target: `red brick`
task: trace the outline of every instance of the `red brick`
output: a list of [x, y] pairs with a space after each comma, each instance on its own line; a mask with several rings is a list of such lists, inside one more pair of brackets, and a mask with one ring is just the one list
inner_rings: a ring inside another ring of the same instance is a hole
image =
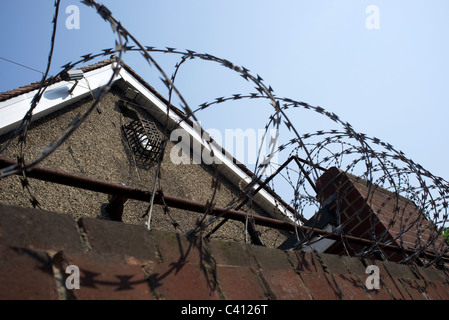
[[401, 235], [398, 231], [399, 239], [401, 239], [405, 242], [411, 245], [415, 245], [415, 243], [417, 240], [417, 239], [416, 235], [412, 235], [407, 233], [402, 233]]
[[443, 282], [447, 280], [445, 275], [442, 271], [431, 267], [425, 268], [414, 266], [413, 269], [415, 273], [419, 274], [420, 278], [428, 281], [432, 281]]
[[364, 204], [366, 205], [360, 207], [352, 206], [341, 207], [339, 208], [340, 212], [340, 216], [341, 220], [343, 223], [350, 219], [354, 216], [357, 216], [362, 222], [367, 220], [370, 216], [372, 213], [368, 205]]
[[347, 194], [340, 194], [338, 198], [338, 202], [339, 206], [334, 207], [337, 208], [341, 211], [339, 212], [344, 212], [346, 217], [350, 217], [354, 215], [359, 215], [363, 220], [365, 216], [359, 213], [363, 212], [363, 209], [368, 208], [369, 208], [365, 201], [364, 197], [363, 199], [357, 192], [357, 198], [351, 197], [354, 199], [348, 199], [346, 198]]
[[299, 250], [294, 250], [292, 251], [287, 251], [288, 256], [292, 262], [295, 269], [299, 271], [312, 272], [325, 273], [316, 255], [311, 252], [307, 252]]
[[0, 300], [43, 300], [58, 299], [56, 284], [53, 273], [51, 261], [50, 257], [43, 251], [12, 247], [0, 245]]
[[173, 233], [158, 231], [153, 231], [155, 237], [154, 241], [158, 248], [163, 262], [166, 263], [192, 263], [197, 264], [210, 262], [210, 255], [203, 243], [200, 242], [195, 239], [189, 240], [184, 236], [178, 233]]
[[380, 281], [380, 288], [385, 287], [393, 297], [396, 300], [410, 300], [411, 298], [407, 292], [398, 279], [392, 278], [386, 270], [384, 264], [380, 261], [377, 260], [373, 261], [368, 261], [367, 263], [376, 265], [379, 267]]
[[413, 267], [405, 264], [400, 264], [388, 261], [383, 261], [385, 262], [381, 262], [390, 275], [395, 278], [415, 279], [419, 279], [413, 270]]
[[365, 233], [369, 233], [367, 234], [372, 235], [373, 231], [373, 226], [374, 228], [374, 232], [377, 236], [381, 234], [385, 231], [385, 227], [380, 223], [374, 213], [370, 213], [373, 215], [370, 217], [368, 217], [362, 222], [352, 230], [348, 233], [354, 236], [360, 237]]
[[399, 279], [399, 281], [403, 286], [409, 294], [411, 296], [412, 300], [427, 300], [421, 291], [421, 289], [419, 286], [416, 282], [417, 281], [406, 279]]
[[336, 274], [332, 276], [342, 292], [345, 299], [350, 300], [369, 300], [367, 293], [364, 288], [364, 284], [361, 283], [358, 278], [353, 275], [349, 274]]
[[[380, 216], [382, 216], [384, 221], [388, 221], [389, 222], [393, 217], [393, 213], [395, 210], [394, 204], [390, 202], [386, 202], [382, 200], [377, 201], [375, 197], [370, 203], [370, 205], [373, 211]], [[399, 216], [400, 215], [396, 215], [396, 220], [398, 220]]]
[[443, 283], [439, 282], [432, 282], [433, 285], [435, 290], [440, 297], [444, 300], [449, 300], [449, 288], [446, 284], [446, 287]]
[[75, 220], [67, 215], [35, 209], [22, 207], [7, 206], [0, 204], [0, 230], [3, 230], [0, 234], [0, 242], [7, 245], [26, 248], [58, 251], [63, 249], [66, 251], [77, 251], [82, 250], [82, 247]]
[[396, 250], [385, 249], [384, 248], [383, 253], [387, 261], [398, 263], [404, 259], [404, 255]]
[[334, 185], [337, 189], [336, 191], [338, 195], [338, 202], [340, 203], [340, 207], [350, 207], [352, 203], [362, 204], [365, 202], [363, 196], [362, 198], [360, 194], [350, 183], [347, 182], [343, 184], [334, 184]]
[[375, 189], [375, 187], [372, 183], [370, 186], [366, 184], [370, 183], [369, 182], [365, 180], [360, 179], [356, 177], [352, 176], [353, 177], [348, 177], [349, 179], [357, 190], [365, 199], [369, 200], [372, 196]]
[[350, 232], [347, 230], [352, 230], [353, 228], [361, 223], [361, 220], [357, 217], [359, 216], [354, 215], [353, 216], [343, 222], [344, 224], [344, 229], [346, 233]]
[[340, 170], [339, 169], [335, 167], [332, 167], [328, 169], [318, 178], [316, 185], [320, 187], [324, 187], [325, 186], [340, 173]]
[[199, 265], [188, 263], [184, 264], [170, 263], [154, 263], [149, 265], [145, 269], [150, 285], [153, 290], [154, 294], [157, 299], [172, 300], [216, 300], [221, 298], [216, 287], [215, 281], [208, 272]]
[[344, 264], [351, 274], [353, 274], [357, 276], [359, 276], [359, 278], [364, 278], [368, 276], [366, 272], [366, 268], [361, 258], [355, 257], [342, 256], [340, 261]]
[[372, 289], [368, 290], [369, 295], [372, 300], [390, 300], [394, 299], [392, 295], [387, 291], [385, 284], [381, 282], [379, 286], [379, 289]]
[[316, 185], [319, 191], [320, 195], [324, 197], [323, 201], [324, 200], [330, 196], [334, 192], [336, 188], [335, 188], [334, 184], [338, 184], [338, 182], [343, 176], [340, 172], [340, 170], [335, 167], [331, 167], [322, 175], [317, 179]]
[[310, 300], [311, 297], [307, 289], [297, 273], [292, 270], [262, 270], [261, 272], [269, 287], [271, 292], [274, 294], [277, 300]]
[[262, 269], [292, 269], [292, 266], [288, 259], [287, 253], [282, 250], [260, 246], [249, 246], [250, 249]]
[[120, 222], [94, 219], [90, 218], [83, 218], [78, 221], [79, 226], [85, 231], [89, 243], [93, 251], [103, 254], [118, 254], [130, 256], [139, 259], [147, 261], [158, 261], [157, 251], [155, 244], [157, 237], [153, 236], [153, 233], [141, 226], [127, 224]]
[[318, 255], [323, 267], [326, 271], [327, 272], [333, 274], [347, 274], [350, 272], [349, 271], [346, 267], [340, 256], [332, 254], [320, 253]]
[[225, 298], [229, 300], [264, 300], [268, 299], [269, 295], [256, 271], [250, 267], [237, 267], [217, 266], [217, 276], [218, 282]]
[[442, 299], [439, 294], [438, 294], [436, 289], [432, 282], [430, 282], [423, 280], [416, 280], [413, 282], [416, 282], [419, 287], [420, 291], [424, 292], [426, 297], [431, 300], [440, 300]]
[[101, 255], [94, 252], [84, 253], [79, 253], [65, 254], [57, 258], [62, 270], [66, 270], [67, 265], [74, 265], [78, 267], [80, 271], [80, 289], [71, 289], [71, 292], [76, 299], [83, 300], [148, 300], [153, 299], [149, 285], [142, 268], [135, 260], [130, 259], [127, 261], [119, 255]]
[[231, 266], [250, 266], [257, 267], [257, 263], [255, 259], [249, 250], [249, 246], [245, 244], [239, 242], [231, 241], [226, 241], [212, 240], [207, 244], [215, 261], [216, 265]]
[[345, 199], [345, 203], [347, 204], [347, 207], [354, 207], [358, 209], [364, 207], [362, 206], [367, 206], [365, 197], [362, 196], [358, 190], [354, 188], [350, 188], [343, 194]]
[[343, 299], [341, 291], [337, 288], [332, 278], [328, 274], [322, 273], [299, 272], [301, 278], [308, 289], [314, 300], [341, 300]]
[[388, 290], [395, 300], [411, 300], [410, 296], [404, 288], [399, 281], [399, 280], [391, 278], [387, 276], [382, 276], [382, 272], [380, 281], [381, 283], [380, 288], [384, 287]]

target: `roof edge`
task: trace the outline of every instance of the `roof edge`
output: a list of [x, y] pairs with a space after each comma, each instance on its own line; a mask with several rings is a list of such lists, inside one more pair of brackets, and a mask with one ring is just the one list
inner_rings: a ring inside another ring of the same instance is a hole
[[[0, 103], [38, 89], [41, 87], [41, 82], [39, 81], [14, 89], [0, 93]], [[125, 62], [121, 61], [122, 68], [138, 81], [142, 85], [147, 89], [163, 103], [169, 106], [169, 101], [147, 82], [135, 71], [128, 65]], [[96, 63], [78, 68], [77, 70], [81, 70], [85, 73], [99, 69], [109, 65], [117, 61], [114, 54], [110, 58], [102, 60]], [[246, 175], [251, 179], [255, 174], [247, 167], [241, 163], [221, 146], [220, 150], [225, 157], [227, 158]], [[266, 192], [281, 204], [284, 208], [293, 213], [296, 211], [287, 203], [273, 190], [266, 184], [263, 188]], [[186, 114], [171, 103], [170, 108], [178, 117], [183, 119], [189, 126], [194, 127], [194, 123], [190, 118], [186, 118]], [[59, 76], [48, 78], [44, 85], [45, 86], [53, 85], [64, 80]], [[211, 143], [216, 144], [216, 142], [211, 138]], [[206, 131], [202, 128], [201, 129], [201, 134]], [[305, 219], [300, 218], [301, 221], [305, 223]]]
[[[39, 89], [41, 86], [42, 81], [37, 81], [21, 87], [3, 92], [0, 92], [0, 102], [2, 102], [21, 95]], [[114, 55], [108, 59], [102, 60], [96, 63], [81, 67], [76, 70], [81, 70], [86, 73], [103, 67], [108, 65], [115, 61]], [[59, 76], [54, 77], [50, 77], [42, 84], [45, 86], [53, 85], [64, 80]]]

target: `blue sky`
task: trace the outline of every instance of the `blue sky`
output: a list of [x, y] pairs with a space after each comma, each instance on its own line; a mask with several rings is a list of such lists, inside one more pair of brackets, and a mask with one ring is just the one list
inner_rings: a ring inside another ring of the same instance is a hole
[[[143, 45], [193, 50], [200, 53], [209, 53], [246, 67], [254, 74], [259, 74], [278, 96], [290, 98], [325, 108], [351, 124], [355, 130], [387, 142], [436, 175], [449, 180], [447, 125], [449, 117], [447, 93], [449, 66], [449, 34], [449, 1], [398, 0], [394, 1], [369, 0], [273, 1], [254, 0], [240, 1], [208, 1], [204, 0], [178, 1], [121, 1], [103, 1], [115, 16]], [[18, 0], [0, 2], [1, 39], [0, 56], [42, 71], [45, 69], [49, 50], [53, 11], [53, 1]], [[77, 1], [62, 0], [54, 56], [50, 73], [55, 75], [66, 62], [78, 60], [81, 55], [99, 52], [103, 49], [113, 47], [115, 39], [108, 24], [91, 8]], [[192, 108], [217, 97], [240, 93], [254, 92], [254, 88], [236, 74], [210, 62], [192, 61], [180, 73], [177, 84]], [[240, 103], [231, 103], [197, 114], [205, 128], [263, 128], [272, 111], [269, 105], [246, 101], [244, 105]], [[40, 74], [0, 59], [0, 92], [40, 80]], [[166, 94], [155, 68], [149, 67], [139, 54], [128, 53], [123, 60], [165, 96]], [[297, 130], [301, 133], [324, 129], [333, 123], [310, 112], [290, 113]], [[65, 12], [66, 7], [74, 4], [80, 8], [80, 29], [66, 29], [65, 22], [69, 14]], [[379, 9], [379, 29], [369, 30], [365, 23], [369, 16], [365, 10], [371, 4]], [[179, 58], [155, 53], [154, 58], [159, 61], [170, 76]]]

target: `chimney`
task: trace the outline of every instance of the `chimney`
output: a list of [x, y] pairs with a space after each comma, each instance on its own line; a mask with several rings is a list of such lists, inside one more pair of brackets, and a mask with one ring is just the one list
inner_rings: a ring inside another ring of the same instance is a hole
[[[404, 259], [412, 252], [423, 250], [434, 254], [447, 248], [447, 244], [435, 226], [414, 202], [396, 193], [385, 189], [337, 168], [333, 166], [317, 179], [318, 199], [322, 205], [326, 204], [327, 208], [335, 217], [337, 227], [343, 234], [394, 245], [406, 250], [398, 251], [379, 247], [372, 254], [373, 258], [398, 262]], [[346, 254], [346, 249], [351, 256], [368, 249], [361, 244], [351, 243], [345, 243], [339, 241], [325, 251], [335, 254]]]

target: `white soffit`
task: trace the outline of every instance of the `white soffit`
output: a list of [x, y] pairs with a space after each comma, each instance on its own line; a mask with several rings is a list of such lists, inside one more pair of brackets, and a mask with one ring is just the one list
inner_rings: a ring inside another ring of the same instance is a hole
[[[35, 109], [33, 113], [33, 121], [65, 106], [83, 98], [91, 94], [90, 88], [93, 91], [107, 84], [113, 75], [113, 72], [110, 65], [84, 73], [84, 78], [78, 82], [71, 95], [69, 91], [74, 85], [76, 81], [61, 81], [49, 86], [45, 91]], [[38, 91], [37, 89], [30, 92], [9, 99], [5, 101], [0, 102], [0, 135], [4, 134], [14, 129], [21, 121], [30, 107], [33, 98]]]

